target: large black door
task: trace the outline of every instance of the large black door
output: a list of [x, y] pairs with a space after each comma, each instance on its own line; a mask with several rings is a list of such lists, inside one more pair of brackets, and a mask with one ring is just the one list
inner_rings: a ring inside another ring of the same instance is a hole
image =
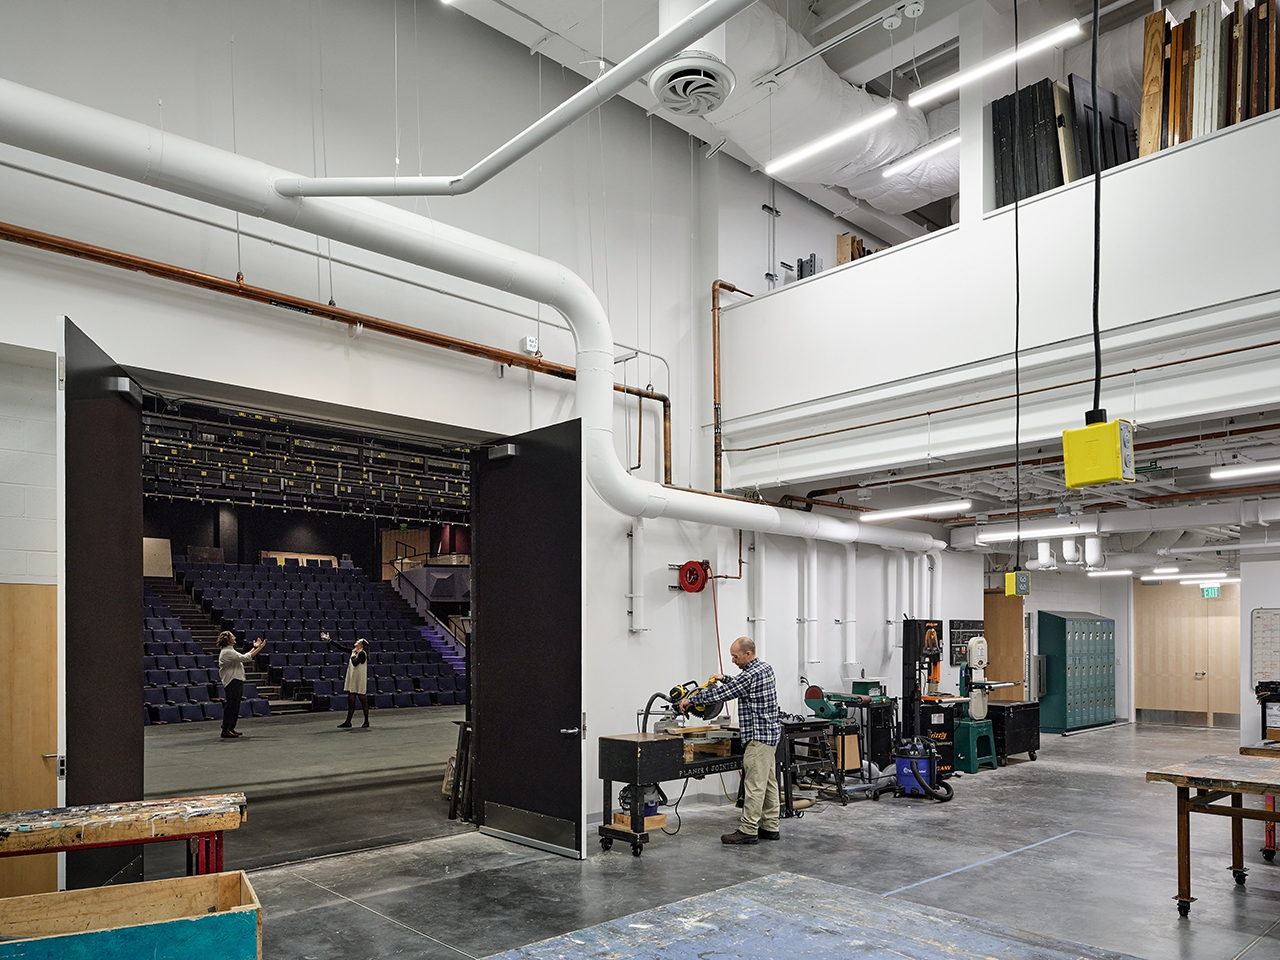
[[582, 856], [581, 750], [585, 735], [581, 710], [581, 633], [582, 489], [581, 421], [575, 420], [506, 439], [474, 453], [472, 511], [473, 612], [474, 622], [471, 656], [476, 812], [485, 832], [574, 857]]
[[[73, 805], [139, 800], [143, 798], [142, 654], [142, 550], [141, 417], [123, 370], [68, 319], [65, 323], [65, 553], [66, 803]], [[141, 846], [103, 848], [66, 854], [67, 888], [82, 888], [142, 879]]]

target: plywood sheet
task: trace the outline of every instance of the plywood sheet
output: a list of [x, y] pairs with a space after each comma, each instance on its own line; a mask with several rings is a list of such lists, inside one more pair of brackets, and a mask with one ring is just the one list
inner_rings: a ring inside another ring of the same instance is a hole
[[[54, 806], [57, 802], [57, 758], [45, 758], [43, 754], [57, 754], [57, 587], [52, 585], [0, 583], [0, 689], [0, 812]], [[57, 889], [57, 857], [53, 855], [0, 860], [0, 898], [52, 891]]]
[[1014, 686], [990, 691], [990, 699], [1015, 702], [1024, 700], [1025, 638], [1023, 597], [1006, 597], [1001, 591], [990, 591], [984, 594], [984, 622], [988, 644], [989, 664], [986, 670], [987, 678], [994, 681], [1016, 681]]

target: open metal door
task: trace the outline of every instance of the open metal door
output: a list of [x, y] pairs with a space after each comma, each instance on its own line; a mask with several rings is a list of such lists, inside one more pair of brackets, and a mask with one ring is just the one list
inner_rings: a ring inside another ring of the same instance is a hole
[[[65, 322], [65, 612], [66, 803], [72, 806], [143, 799], [142, 650], [142, 451], [140, 394], [122, 369], [67, 318]], [[95, 848], [66, 854], [66, 887], [82, 888], [143, 879], [141, 846]]]
[[472, 506], [473, 630], [470, 654], [474, 735], [472, 749], [477, 817], [483, 832], [575, 858], [583, 856], [582, 747], [586, 735], [581, 703], [581, 635], [582, 479], [581, 421], [575, 420], [506, 439], [474, 453]]

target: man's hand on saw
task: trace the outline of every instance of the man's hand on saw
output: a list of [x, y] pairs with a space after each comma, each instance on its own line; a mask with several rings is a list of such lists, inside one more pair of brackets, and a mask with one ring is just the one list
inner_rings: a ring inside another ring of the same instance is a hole
[[686, 697], [677, 704], [678, 711], [683, 714], [688, 712], [692, 705], [690, 699]]

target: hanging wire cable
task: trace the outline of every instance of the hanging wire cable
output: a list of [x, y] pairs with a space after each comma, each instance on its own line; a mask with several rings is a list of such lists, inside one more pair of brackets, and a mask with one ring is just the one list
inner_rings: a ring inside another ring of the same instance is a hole
[[400, 128], [398, 86], [399, 73], [398, 68], [398, 0], [393, 0], [393, 109], [395, 128], [395, 136], [393, 178], [398, 177], [400, 161]]
[[[234, 33], [230, 39], [230, 65], [232, 128], [233, 153], [238, 154], [236, 107], [236, 89], [235, 70]], [[240, 213], [235, 211], [236, 237], [237, 269], [237, 281], [243, 281]]]
[[1101, 407], [1102, 358], [1099, 315], [1100, 281], [1101, 160], [1100, 147], [1101, 127], [1099, 107], [1097, 70], [1098, 66], [1098, 41], [1100, 14], [1100, 0], [1093, 0], [1091, 38], [1091, 87], [1093, 102], [1091, 130], [1092, 137], [1091, 150], [1094, 173], [1094, 220], [1093, 255], [1092, 322], [1095, 369], [1093, 397], [1093, 408], [1086, 417], [1086, 424], [1106, 422], [1106, 412]]
[[1018, 2], [1014, 0], [1013, 13], [1015, 59], [1014, 64], [1014, 192], [1015, 198], [1013, 216], [1014, 234], [1015, 299], [1014, 362], [1015, 384], [1015, 541], [1014, 570], [1021, 570], [1022, 539], [1021, 534], [1022, 513], [1021, 476], [1022, 467], [1020, 438], [1021, 424], [1020, 337], [1020, 317], [1021, 297], [1020, 274], [1020, 224], [1019, 220], [1021, 185], [1019, 180], [1022, 158], [1022, 139], [1020, 81], [1019, 63], [1016, 54], [1020, 41]]
[[912, 54], [912, 67], [916, 82], [918, 88], [922, 86], [918, 71], [917, 60], [917, 38], [919, 18], [918, 16], [913, 19]]
[[[324, 63], [323, 54], [324, 46], [322, 24], [320, 13], [321, 0], [316, 0], [315, 16], [319, 67], [319, 108], [321, 163], [323, 170], [322, 176], [327, 176], [327, 131], [324, 95]], [[334, 294], [332, 240], [325, 239], [328, 264], [329, 298], [328, 302], [330, 306], [337, 306]]]

